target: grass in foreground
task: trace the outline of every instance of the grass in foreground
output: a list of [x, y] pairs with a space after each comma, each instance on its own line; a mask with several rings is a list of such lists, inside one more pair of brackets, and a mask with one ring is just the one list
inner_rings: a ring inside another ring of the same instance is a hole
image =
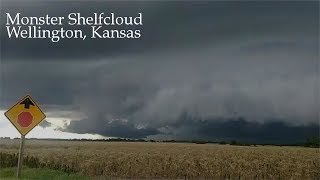
[[[257, 146], [258, 147], [208, 144], [163, 143], [145, 143], [113, 142], [89, 142], [67, 141], [28, 140], [26, 143], [24, 163], [25, 167], [44, 168], [53, 169], [63, 172], [72, 173], [77, 172], [91, 179], [108, 179], [119, 178], [128, 179], [132, 178], [139, 179], [235, 179], [320, 179], [320, 167], [319, 150], [315, 148], [293, 147]], [[0, 140], [0, 167], [9, 167], [16, 166], [19, 144], [19, 140]]]
[[[82, 180], [89, 179], [85, 177], [78, 174], [70, 174], [55, 170], [39, 168], [23, 168], [20, 180], [21, 179], [27, 180], [28, 179], [53, 179], [60, 180], [67, 179]], [[16, 177], [16, 168], [0, 168], [0, 179], [19, 179], [17, 178]]]

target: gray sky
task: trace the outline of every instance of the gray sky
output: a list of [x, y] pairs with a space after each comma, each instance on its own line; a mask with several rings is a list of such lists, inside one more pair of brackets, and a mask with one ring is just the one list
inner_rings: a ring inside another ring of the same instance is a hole
[[143, 23], [141, 39], [129, 40], [62, 40], [58, 43], [52, 43], [48, 40], [16, 40], [7, 38], [4, 21], [1, 21], [1, 84], [0, 109], [5, 110], [18, 99], [29, 93], [41, 104], [54, 120], [50, 121], [53, 125], [59, 121], [69, 120], [56, 131], [96, 134], [109, 137], [197, 139], [219, 140], [224, 139], [235, 139], [252, 141], [293, 142], [301, 141], [308, 136], [319, 134], [319, 1], [299, 2], [148, 2], [45, 2], [16, 2], [2, 1], [2, 18], [6, 17], [4, 12], [14, 13], [18, 11], [25, 15], [36, 16], [47, 14], [58, 16], [65, 16], [71, 12], [79, 12], [84, 15], [90, 15], [95, 12], [115, 12], [122, 15], [133, 15], [143, 12]]

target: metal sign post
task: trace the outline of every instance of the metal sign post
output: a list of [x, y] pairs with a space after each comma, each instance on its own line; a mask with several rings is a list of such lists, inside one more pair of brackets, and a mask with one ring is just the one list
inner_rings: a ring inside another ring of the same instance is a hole
[[17, 174], [17, 178], [19, 178], [21, 173], [21, 169], [23, 164], [23, 155], [24, 151], [25, 137], [26, 136], [22, 135], [21, 136], [20, 146], [18, 159]]

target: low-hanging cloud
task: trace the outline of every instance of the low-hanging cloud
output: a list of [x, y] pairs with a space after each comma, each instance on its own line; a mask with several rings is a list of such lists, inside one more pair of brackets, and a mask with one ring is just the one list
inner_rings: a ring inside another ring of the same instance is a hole
[[[144, 30], [145, 38], [135, 42], [111, 41], [89, 42], [90, 46], [73, 41], [45, 47], [38, 54], [38, 47], [47, 43], [31, 41], [26, 52], [22, 50], [27, 44], [17, 44], [18, 53], [13, 51], [14, 41], [2, 41], [9, 46], [2, 47], [3, 59], [1, 66], [2, 78], [1, 84], [3, 108], [16, 98], [25, 93], [30, 93], [48, 108], [64, 109], [65, 107], [74, 114], [83, 114], [83, 118], [79, 117], [63, 130], [81, 133], [94, 133], [106, 136], [141, 138], [166, 136], [172, 138], [240, 138], [249, 139], [255, 135], [257, 140], [262, 137], [275, 125], [274, 132], [276, 137], [285, 136], [284, 140], [292, 140], [291, 133], [295, 130], [300, 133], [294, 140], [316, 133], [318, 129], [319, 85], [318, 58], [318, 20], [316, 8], [310, 3], [299, 5], [280, 6], [270, 3], [260, 7], [254, 3], [238, 6], [232, 3], [221, 3], [213, 2], [208, 5], [201, 3], [168, 3], [169, 13], [165, 15], [164, 6], [160, 6], [157, 11], [151, 13], [150, 9], [158, 9], [151, 3], [144, 6], [146, 20]], [[239, 129], [248, 132], [249, 127], [261, 129], [257, 132], [251, 131], [244, 134], [231, 129], [238, 121]], [[190, 117], [196, 117], [191, 120], [181, 119], [186, 112]], [[187, 8], [173, 12], [172, 8], [179, 6]], [[268, 13], [271, 9], [280, 16], [274, 16]], [[310, 10], [298, 13], [297, 8]], [[223, 134], [224, 131], [233, 131], [234, 134]], [[304, 133], [309, 127], [310, 133]], [[188, 19], [179, 18], [186, 15]], [[21, 56], [27, 56], [24, 61]], [[84, 8], [84, 12], [91, 11]], [[213, 130], [217, 133], [209, 133]], [[277, 139], [271, 136], [271, 140]]]

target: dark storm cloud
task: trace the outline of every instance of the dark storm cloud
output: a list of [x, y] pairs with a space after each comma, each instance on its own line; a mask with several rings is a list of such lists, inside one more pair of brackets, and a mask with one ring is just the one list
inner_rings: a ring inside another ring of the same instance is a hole
[[[135, 40], [116, 40], [112, 39], [102, 40], [92, 40], [88, 39], [84, 41], [78, 39], [68, 40], [63, 40], [59, 43], [51, 43], [49, 39], [41, 40], [20, 40], [8, 39], [4, 25], [6, 21], [5, 13], [2, 13], [2, 27], [1, 42], [6, 45], [1, 47], [3, 58], [20, 59], [20, 58], [36, 60], [52, 59], [57, 60], [74, 59], [78, 61], [81, 59], [85, 60], [100, 57], [107, 57], [122, 56], [126, 54], [145, 53], [153, 50], [158, 52], [160, 49], [181, 48], [185, 46], [193, 46], [198, 47], [207, 43], [219, 45], [219, 43], [240, 38], [253, 38], [258, 34], [265, 34], [282, 33], [294, 35], [303, 31], [308, 34], [317, 32], [317, 29], [311, 28], [317, 25], [317, 22], [313, 20], [317, 15], [317, 2], [304, 3], [300, 2], [283, 3], [257, 2], [165, 2], [61, 2], [57, 2], [35, 1], [31, 7], [29, 2], [18, 2], [3, 1], [2, 8], [3, 12], [8, 12], [12, 14], [19, 12], [23, 15], [28, 16], [36, 16], [48, 14], [52, 16], [66, 16], [71, 12], [79, 12], [84, 16], [91, 16], [95, 12], [105, 12], [106, 16], [110, 12], [115, 12], [120, 15], [136, 15], [139, 11], [144, 13], [142, 32], [142, 38]], [[297, 11], [303, 11], [303, 13], [297, 13]]]
[[[225, 2], [140, 2], [136, 3], [112, 2], [81, 2], [42, 2], [31, 7], [28, 3], [13, 3], [5, 2], [3, 9], [11, 12], [18, 10], [29, 15], [49, 12], [55, 15], [64, 15], [71, 11], [79, 11], [84, 14], [112, 10], [126, 14], [142, 11], [144, 15], [143, 37], [139, 40], [90, 40], [86, 41], [64, 40], [59, 43], [52, 43], [48, 40], [7, 40], [2, 28], [1, 37], [1, 109], [6, 108], [25, 93], [29, 93], [49, 111], [68, 110], [75, 114], [85, 114], [72, 122], [65, 130], [80, 133], [94, 133], [110, 136], [142, 138], [162, 135], [178, 138], [235, 139], [274, 141], [277, 137], [283, 141], [297, 141], [317, 132], [319, 128], [319, 102], [318, 89], [319, 73], [318, 69], [319, 9], [318, 2]], [[201, 117], [191, 120], [180, 118], [184, 112]], [[237, 117], [243, 117], [243, 121], [238, 121]]]
[[[189, 115], [186, 111], [180, 116], [178, 121], [162, 130], [165, 132], [173, 132], [163, 137], [174, 139], [187, 139], [192, 140], [196, 139], [221, 141], [222, 140], [239, 140], [243, 142], [256, 143], [258, 142], [263, 143], [280, 143], [284, 142], [299, 143], [303, 143], [309, 137], [317, 135], [319, 132], [319, 125], [315, 124], [301, 125], [289, 125], [278, 119], [269, 119], [266, 123], [252, 122], [248, 121], [244, 118], [231, 117], [227, 119], [221, 118], [203, 118], [193, 115]], [[168, 128], [172, 128], [169, 131]]]
[[[151, 135], [156, 135], [162, 133], [158, 130], [153, 128], [139, 128], [130, 122], [129, 122], [122, 120], [117, 119], [110, 121], [105, 121], [105, 118], [100, 119], [102, 120], [97, 121], [93, 121], [90, 119], [83, 119], [79, 121], [72, 121], [68, 127], [68, 132], [83, 133], [98, 134], [103, 136], [110, 137], [135, 138], [144, 138]], [[64, 129], [60, 129], [64, 131], [66, 130]]]

